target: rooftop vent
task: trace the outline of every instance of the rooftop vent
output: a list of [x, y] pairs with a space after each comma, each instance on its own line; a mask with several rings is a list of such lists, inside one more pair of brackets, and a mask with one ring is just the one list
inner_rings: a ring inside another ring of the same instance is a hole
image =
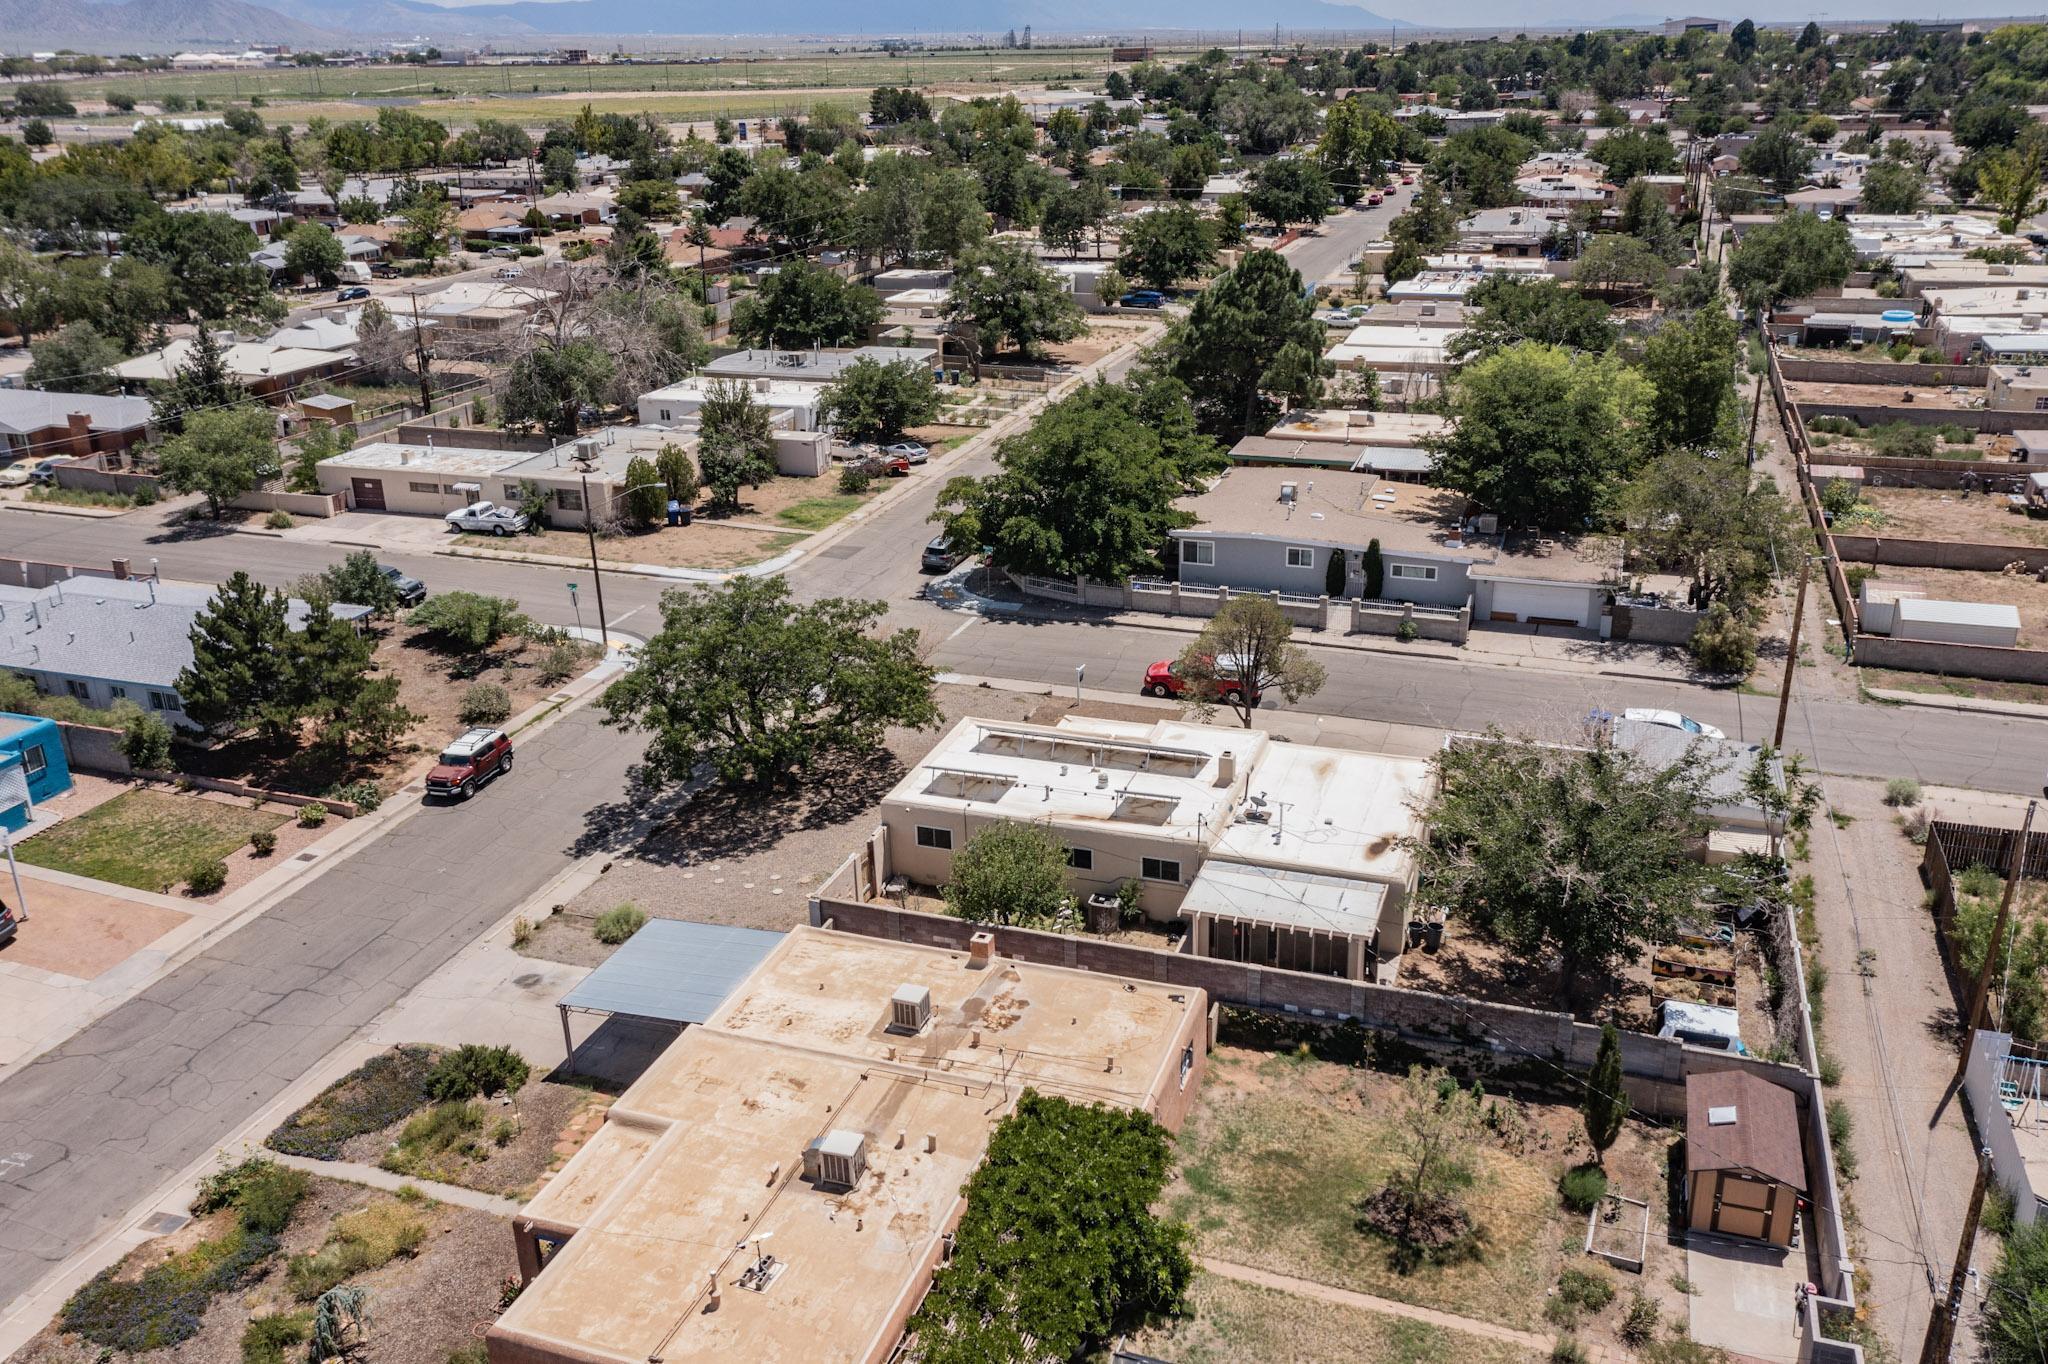
[[1737, 1124], [1738, 1118], [1738, 1107], [1734, 1105], [1709, 1107], [1707, 1116], [1709, 1126], [1724, 1126]]
[[930, 990], [926, 987], [906, 983], [898, 987], [891, 999], [891, 1019], [888, 1030], [892, 1032], [914, 1034], [920, 1031], [929, 1019], [931, 1008]]
[[804, 1155], [805, 1175], [821, 1188], [849, 1190], [858, 1184], [865, 1170], [866, 1136], [860, 1132], [844, 1129], [834, 1129], [807, 1145]]
[[1291, 504], [1295, 502], [1297, 494], [1297, 483], [1290, 481], [1280, 484], [1279, 499], [1282, 503]]

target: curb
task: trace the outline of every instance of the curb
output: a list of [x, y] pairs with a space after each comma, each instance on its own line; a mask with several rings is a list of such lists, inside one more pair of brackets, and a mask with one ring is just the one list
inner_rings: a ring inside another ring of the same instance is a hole
[[1999, 715], [2025, 719], [2048, 719], [2048, 704], [2001, 701], [1969, 697], [1942, 696], [1891, 688], [1863, 688], [1864, 694], [1884, 703], [1953, 711]]

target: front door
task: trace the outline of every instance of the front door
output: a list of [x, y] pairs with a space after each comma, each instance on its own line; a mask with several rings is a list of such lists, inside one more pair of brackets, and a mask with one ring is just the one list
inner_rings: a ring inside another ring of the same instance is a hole
[[1776, 1185], [1723, 1171], [1720, 1177], [1711, 1229], [1719, 1233], [1766, 1240], [1769, 1230]]
[[382, 481], [378, 479], [356, 477], [351, 479], [352, 499], [357, 510], [380, 511], [386, 510], [386, 503]]

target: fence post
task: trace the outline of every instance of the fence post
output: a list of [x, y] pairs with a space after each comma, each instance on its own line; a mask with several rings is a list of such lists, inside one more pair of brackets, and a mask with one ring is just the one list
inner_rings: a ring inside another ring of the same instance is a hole
[[1319, 597], [1319, 610], [1317, 626], [1318, 631], [1328, 629], [1329, 620], [1330, 598], [1326, 593]]
[[1359, 633], [1362, 629], [1362, 619], [1364, 607], [1363, 598], [1353, 598], [1350, 603], [1350, 623], [1348, 633]]
[[1182, 606], [1182, 584], [1176, 579], [1171, 585], [1170, 598], [1170, 610], [1173, 615], [1180, 615]]
[[1134, 590], [1132, 580], [1127, 577], [1121, 583], [1121, 594], [1122, 604], [1125, 609], [1131, 609], [1135, 603]]

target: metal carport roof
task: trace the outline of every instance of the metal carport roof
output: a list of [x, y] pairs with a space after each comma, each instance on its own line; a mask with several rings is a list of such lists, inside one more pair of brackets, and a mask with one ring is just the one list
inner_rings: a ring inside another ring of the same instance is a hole
[[782, 941], [783, 933], [669, 919], [652, 919], [559, 1001], [565, 1044], [574, 1058], [567, 1017], [571, 1011], [608, 1014], [686, 1024], [705, 1022], [737, 985]]

